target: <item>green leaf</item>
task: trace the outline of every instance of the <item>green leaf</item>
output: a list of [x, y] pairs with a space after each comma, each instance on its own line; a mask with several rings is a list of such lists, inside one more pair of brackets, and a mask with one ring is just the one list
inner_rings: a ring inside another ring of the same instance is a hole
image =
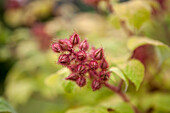
[[135, 84], [136, 88], [136, 90], [138, 90], [142, 81], [143, 81], [144, 75], [144, 67], [142, 63], [140, 61], [133, 59], [134, 60], [130, 60], [126, 66], [124, 70], [124, 72], [126, 75], [130, 80], [131, 81]]
[[58, 90], [64, 91], [68, 93], [72, 93], [77, 87], [75, 86], [77, 86], [74, 82], [66, 80], [65, 81], [65, 77], [67, 77], [70, 73], [70, 71], [66, 68], [62, 68], [62, 69], [51, 75], [45, 79], [45, 84], [50, 87], [52, 88], [56, 88]]
[[131, 37], [129, 40], [127, 45], [128, 49], [130, 49], [132, 51], [136, 49], [136, 48], [141, 46], [143, 45], [150, 44], [148, 45], [161, 46], [166, 46], [166, 45], [156, 40], [153, 40], [146, 37]]
[[109, 20], [113, 26], [117, 29], [121, 28], [120, 27], [120, 18], [119, 17], [115, 15], [111, 15], [109, 18]]
[[115, 14], [122, 20], [124, 20], [128, 25], [132, 25], [135, 29], [140, 29], [142, 26], [146, 21], [150, 20], [151, 9], [148, 3], [146, 2], [148, 1], [137, 0], [134, 0], [130, 1], [124, 4], [115, 4], [114, 7]]
[[88, 107], [83, 107], [71, 110], [69, 110], [65, 113], [108, 113], [107, 109], [103, 107], [90, 107], [86, 106]]
[[145, 45], [147, 44], [152, 45], [154, 46], [157, 53], [157, 57], [158, 56], [160, 60], [160, 64], [165, 60], [169, 58], [170, 58], [170, 48], [166, 45], [161, 42], [157, 41], [158, 40], [154, 40], [144, 37], [131, 37], [129, 40], [127, 45], [130, 50], [133, 51], [138, 47], [143, 46], [141, 45]]
[[72, 81], [65, 80], [67, 81], [63, 82], [63, 85], [65, 92], [70, 93], [72, 93], [77, 85]]
[[123, 80], [124, 80], [125, 84], [125, 90], [126, 92], [129, 85], [129, 82], [126, 76], [119, 68], [115, 67], [110, 67], [112, 68], [108, 69], [117, 75]]
[[62, 68], [62, 69], [53, 74], [49, 76], [45, 79], [45, 84], [50, 87], [53, 87], [59, 83], [56, 82], [61, 82], [63, 78], [63, 81], [65, 77], [69, 75], [69, 70], [66, 68]]
[[137, 10], [134, 14], [130, 15], [128, 19], [129, 23], [135, 27], [135, 28], [140, 29], [143, 24], [150, 19], [150, 11], [148, 9], [144, 8], [141, 8]]
[[118, 99], [117, 97], [113, 97], [109, 99], [103, 103], [103, 101], [100, 105], [106, 108], [111, 108], [112, 109], [117, 113], [134, 113], [133, 109], [130, 104], [126, 103], [127, 102], [122, 102], [121, 98]]
[[2, 98], [0, 98], [0, 113], [16, 113], [14, 109]]
[[153, 95], [152, 101], [153, 99], [153, 104], [154, 108], [160, 111], [169, 112], [170, 112], [170, 105], [169, 107], [170, 103], [170, 95], [168, 94], [163, 94], [160, 93]]
[[124, 102], [120, 103], [112, 107], [114, 110], [120, 113], [134, 113], [134, 112], [131, 106], [128, 104]]

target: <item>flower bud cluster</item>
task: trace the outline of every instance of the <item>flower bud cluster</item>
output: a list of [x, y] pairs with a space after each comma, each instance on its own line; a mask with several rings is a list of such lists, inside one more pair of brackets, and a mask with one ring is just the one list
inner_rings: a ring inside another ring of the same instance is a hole
[[57, 41], [52, 44], [52, 50], [56, 53], [60, 53], [60, 55], [58, 59], [58, 63], [68, 68], [71, 72], [71, 73], [67, 78], [66, 76], [66, 80], [70, 80], [76, 82], [78, 86], [82, 87], [86, 85], [86, 79], [88, 79], [92, 80], [92, 84], [91, 86], [93, 90], [93, 91], [97, 90], [101, 88], [103, 83], [109, 79], [110, 73], [108, 70], [109, 65], [108, 64], [104, 56], [104, 53], [103, 48], [95, 49], [93, 46], [89, 51], [89, 45], [87, 41], [88, 40], [85, 40], [81, 41], [79, 35], [76, 33], [72, 34], [69, 39], [62, 39]]

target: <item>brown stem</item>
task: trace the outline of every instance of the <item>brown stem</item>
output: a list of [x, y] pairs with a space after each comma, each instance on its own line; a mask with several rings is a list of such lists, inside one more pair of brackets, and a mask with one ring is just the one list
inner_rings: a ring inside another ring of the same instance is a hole
[[133, 109], [135, 113], [140, 113], [136, 107], [137, 106], [135, 106], [131, 103], [130, 102], [130, 101], [126, 95], [120, 90], [119, 89], [119, 88], [112, 85], [106, 82], [105, 81], [104, 85], [111, 90], [119, 95], [123, 100], [129, 104], [130, 104]]
[[126, 22], [123, 20], [121, 20], [121, 25], [123, 29], [127, 34], [129, 36], [135, 35], [134, 34], [127, 26]]
[[105, 0], [107, 4], [108, 9], [110, 13], [114, 13], [114, 10], [111, 3], [110, 4], [110, 0]]
[[[127, 25], [124, 20], [120, 20], [122, 21], [120, 23], [123, 29], [126, 33], [128, 36], [131, 36], [135, 34], [127, 27]], [[110, 2], [110, 0], [105, 0], [107, 4], [108, 9], [110, 12], [111, 13], [115, 13], [114, 10], [113, 6], [112, 5]]]
[[121, 79], [119, 84], [118, 87], [119, 92], [120, 91], [122, 87], [123, 83], [123, 80]]

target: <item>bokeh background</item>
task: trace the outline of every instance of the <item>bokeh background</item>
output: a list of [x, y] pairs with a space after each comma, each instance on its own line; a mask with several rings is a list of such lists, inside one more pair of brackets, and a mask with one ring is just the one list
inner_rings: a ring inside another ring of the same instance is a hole
[[[146, 44], [138, 47], [133, 50], [128, 49], [129, 40], [133, 37], [140, 39], [156, 40], [169, 46], [170, 44], [170, 0], [110, 0], [109, 2], [104, 0], [0, 0], [0, 96], [7, 100], [17, 113], [62, 113], [69, 112], [70, 109], [76, 109], [85, 106], [95, 106], [99, 104], [108, 103], [116, 104], [121, 101], [120, 97], [103, 87], [100, 91], [93, 92], [89, 86], [82, 88], [77, 87], [73, 84], [64, 80], [64, 75], [68, 75], [68, 73], [63, 71], [63, 67], [56, 64], [57, 56], [51, 49], [51, 43], [57, 39], [68, 38], [72, 33], [77, 32], [82, 39], [87, 39], [90, 44], [96, 47], [103, 47], [105, 51], [105, 54], [110, 66], [122, 66], [130, 59], [134, 58], [140, 60], [145, 67], [145, 76], [139, 91], [136, 91], [132, 83], [126, 93], [132, 98], [133, 103], [135, 103], [143, 113], [170, 113], [170, 62], [169, 53], [165, 51], [166, 59], [161, 59], [155, 48], [155, 46], [151, 44]], [[53, 81], [47, 81], [48, 77], [57, 73], [60, 77], [55, 78]], [[115, 78], [113, 83], [117, 85], [120, 79]], [[80, 112], [89, 113], [85, 110], [76, 112], [76, 113]], [[103, 112], [95, 111], [97, 113], [101, 113]]]

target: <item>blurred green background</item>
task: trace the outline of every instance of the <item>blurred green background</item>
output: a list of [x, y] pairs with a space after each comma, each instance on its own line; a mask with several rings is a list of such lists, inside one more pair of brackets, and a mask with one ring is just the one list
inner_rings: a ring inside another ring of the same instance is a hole
[[[4, 98], [14, 108], [17, 113], [63, 113], [68, 112], [72, 113], [71, 109], [80, 108], [84, 106], [97, 106], [95, 113], [103, 113], [100, 106], [104, 104], [116, 105], [122, 101], [117, 95], [105, 88], [103, 88], [99, 91], [93, 92], [88, 84], [85, 88], [80, 88], [69, 82], [64, 80], [64, 77], [68, 75], [67, 71], [65, 72], [62, 66], [56, 64], [56, 62], [58, 57], [50, 48], [51, 43], [55, 40], [63, 38], [68, 38], [72, 33], [77, 32], [82, 39], [87, 39], [90, 44], [96, 47], [103, 47], [105, 51], [105, 55], [108, 61], [110, 66], [115, 66], [122, 67], [129, 59], [134, 58], [139, 60], [145, 65], [145, 76], [139, 91], [136, 91], [133, 84], [131, 83], [126, 94], [131, 98], [133, 103], [144, 113], [170, 113], [170, 55], [170, 51], [162, 49], [161, 53], [157, 53], [156, 44], [151, 43], [139, 45], [133, 49], [129, 49], [133, 45], [145, 42], [145, 39], [151, 41], [157, 40], [161, 43], [164, 43], [168, 48], [170, 45], [170, 0], [110, 0], [109, 3], [113, 8], [113, 12], [109, 11], [108, 4], [102, 0], [94, 4], [93, 0], [0, 0], [0, 96]], [[52, 81], [46, 81], [50, 75], [59, 75]], [[115, 77], [112, 83], [116, 85], [119, 83], [120, 79]], [[83, 108], [82, 111], [75, 111], [75, 113], [88, 113], [88, 110]], [[140, 40], [137, 42], [130, 42], [130, 39], [135, 37]], [[160, 57], [160, 54], [165, 57]], [[129, 113], [127, 111], [123, 113]]]

